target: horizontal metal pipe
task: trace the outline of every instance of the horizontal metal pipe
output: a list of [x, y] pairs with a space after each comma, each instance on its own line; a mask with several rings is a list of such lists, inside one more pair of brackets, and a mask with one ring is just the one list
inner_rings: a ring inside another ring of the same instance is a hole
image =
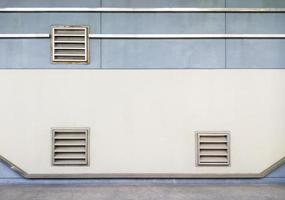
[[[285, 34], [89, 34], [89, 38], [92, 39], [285, 39]], [[50, 34], [45, 34], [39, 33], [41, 34], [0, 34], [0, 39], [19, 39], [23, 38], [29, 39], [46, 38], [50, 38]]]
[[285, 34], [89, 34], [89, 38], [100, 39], [283, 39], [285, 38]]
[[0, 8], [0, 12], [24, 12], [22, 13], [29, 12], [98, 12], [103, 13], [101, 12], [122, 13], [177, 13], [285, 13], [285, 8], [113, 8], [109, 7], [97, 8], [78, 8], [72, 7], [74, 8], [68, 7], [70, 8], [64, 7], [52, 7], [54, 8], [48, 7], [37, 7], [27, 8], [29, 7], [22, 8], [18, 8], [15, 7], [11, 8]]
[[10, 39], [15, 38], [15, 39], [20, 38], [18, 39], [22, 38], [28, 38], [26, 39], [31, 38], [29, 39], [38, 38], [49, 38], [50, 36], [50, 34], [44, 34], [41, 33], [37, 34], [0, 34], [0, 39], [7, 39], [12, 38]]

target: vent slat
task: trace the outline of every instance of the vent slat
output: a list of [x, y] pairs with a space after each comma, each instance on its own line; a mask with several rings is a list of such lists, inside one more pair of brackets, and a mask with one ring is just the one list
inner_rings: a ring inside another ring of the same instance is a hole
[[229, 148], [225, 147], [211, 147], [205, 146], [207, 147], [200, 147], [200, 150], [225, 150]]
[[74, 44], [80, 43], [81, 44], [85, 44], [85, 41], [71, 41], [61, 40], [63, 41], [56, 40], [58, 41], [54, 41], [54, 43], [73, 43], [71, 44], [75, 43]]
[[229, 163], [226, 161], [212, 160], [203, 160], [205, 161], [201, 161], [201, 163]]
[[73, 55], [80, 54], [84, 56], [84, 54], [85, 50], [83, 49], [76, 49], [78, 50], [70, 49], [64, 49], [66, 50], [60, 49], [55, 49], [55, 55], [58, 54], [62, 55], [63, 54], [68, 54]]
[[85, 157], [56, 157], [53, 159], [58, 160], [85, 160]]
[[56, 137], [53, 139], [58, 139], [58, 140], [62, 139], [69, 140], [78, 140], [76, 139], [80, 140], [87, 139], [84, 137], [72, 137], [68, 136], [66, 137]]
[[54, 34], [55, 37], [70, 37], [68, 36], [73, 37], [85, 37], [85, 34], [70, 34], [66, 33], [64, 34]]
[[58, 50], [83, 50], [86, 48], [82, 47], [56, 47], [53, 49]]
[[56, 59], [57, 61], [62, 62], [76, 62], [74, 63], [81, 61], [83, 62], [85, 59]]
[[84, 160], [56, 160], [56, 165], [69, 166], [82, 165], [86, 165], [86, 161]]
[[228, 163], [208, 163], [204, 162], [206, 163], [200, 163], [199, 166], [227, 166], [230, 164]]
[[86, 49], [85, 44], [73, 44], [75, 43], [71, 44], [61, 43], [56, 43], [54, 47], [55, 48], [59, 48], [57, 47], [62, 48], [79, 48]]
[[87, 64], [89, 62], [88, 57], [89, 59], [89, 48], [88, 31], [88, 27], [84, 26], [56, 26], [52, 28], [52, 35], [51, 33], [52, 39], [52, 62], [55, 63], [83, 64]]
[[221, 143], [227, 143], [227, 141], [200, 141], [200, 143], [210, 143], [208, 144], [214, 143], [212, 144], [216, 143], [218, 144]]
[[204, 134], [199, 136], [202, 137], [207, 137], [211, 138], [220, 137], [225, 137], [227, 136], [223, 133], [219, 134], [220, 133], [202, 133]]
[[55, 146], [85, 146], [85, 144], [55, 144]]
[[70, 129], [53, 129], [53, 165], [87, 165], [88, 163], [88, 129], [82, 129], [78, 130]]
[[200, 143], [200, 149], [227, 149], [227, 144], [226, 143], [224, 144], [213, 144], [215, 145], [211, 144], [206, 143], [208, 144], [202, 143]]
[[79, 151], [73, 150], [55, 150], [54, 153], [84, 153], [87, 151], [83, 150], [77, 150]]
[[198, 160], [197, 164], [199, 165], [208, 166], [215, 165], [228, 166], [229, 164], [229, 133], [204, 133], [201, 132], [197, 133], [197, 160]]
[[59, 56], [64, 57], [62, 56], [69, 57], [76, 57], [76, 56], [80, 57], [84, 57], [86, 55], [82, 54], [54, 54], [55, 56]]
[[72, 36], [71, 38], [71, 36], [69, 37], [65, 36], [67, 37], [55, 37], [55, 42], [60, 42], [64, 41], [75, 42], [75, 43], [80, 42], [85, 42], [85, 38], [80, 36], [81, 37], [76, 37]]
[[55, 149], [55, 150], [60, 151], [79, 151], [77, 152], [81, 151], [85, 151], [85, 147], [75, 146], [76, 147], [72, 146], [74, 147], [66, 146], [57, 146]]
[[208, 154], [206, 153], [200, 153], [200, 156], [210, 156], [208, 157], [213, 156], [218, 156], [216, 157], [223, 156], [227, 156], [227, 154], [226, 153], [222, 154], [215, 154], [211, 153], [213, 154], [209, 153]]

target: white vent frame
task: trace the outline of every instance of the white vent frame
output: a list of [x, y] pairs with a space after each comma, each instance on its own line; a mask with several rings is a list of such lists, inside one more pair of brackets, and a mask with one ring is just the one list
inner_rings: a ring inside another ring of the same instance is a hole
[[[56, 25], [52, 25], [51, 28], [51, 60], [53, 64], [89, 64], [89, 27], [84, 25], [85, 26], [70, 26]], [[56, 33], [59, 31], [64, 33]]]
[[[90, 128], [53, 128], [51, 129], [52, 137], [52, 155], [51, 153], [52, 166], [89, 166], [89, 146]], [[74, 154], [80, 155], [82, 156], [74, 156]], [[68, 155], [73, 154], [73, 157]], [[73, 141], [73, 142], [69, 142], [69, 141]], [[74, 143], [74, 141], [78, 141], [76, 142]]]
[[[230, 132], [228, 131], [197, 131], [196, 134], [196, 165], [199, 166], [229, 166], [231, 165], [230, 152]], [[217, 138], [223, 138], [224, 136], [224, 139], [214, 140], [209, 140], [210, 137]], [[226, 160], [224, 161], [219, 161], [217, 159], [215, 163], [214, 159], [224, 158]], [[209, 137], [208, 138], [208, 140], [203, 141], [200, 139], [204, 137], [205, 138]], [[215, 147], [213, 145], [219, 145]], [[204, 144], [203, 146], [200, 144]], [[207, 145], [208, 143], [208, 146], [204, 146]], [[204, 151], [204, 153], [201, 152]], [[220, 145], [223, 144], [225, 145]]]

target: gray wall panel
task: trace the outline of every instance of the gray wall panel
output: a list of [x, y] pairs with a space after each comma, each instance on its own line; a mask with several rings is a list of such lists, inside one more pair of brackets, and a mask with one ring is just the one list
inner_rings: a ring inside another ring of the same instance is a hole
[[227, 68], [285, 68], [285, 58], [284, 54], [285, 50], [285, 40], [281, 40], [277, 39], [273, 40], [268, 39], [264, 40], [227, 40], [227, 50], [226, 54], [227, 62]]
[[262, 33], [269, 34], [280, 34], [285, 33], [285, 13], [277, 13], [279, 14], [273, 13], [261, 13], [263, 14], [257, 13], [252, 14], [242, 13], [228, 13], [226, 17], [227, 17], [227, 21], [226, 25], [227, 33], [235, 33], [262, 34]]
[[271, 7], [275, 7], [279, 8], [281, 7], [285, 7], [285, 1], [283, 0], [227, 0], [227, 7], [262, 7], [266, 8]]
[[225, 0], [103, 0], [102, 2], [103, 7], [224, 7], [225, 3]]
[[[285, 49], [285, 40], [228, 40], [225, 49], [225, 40], [109, 40], [102, 40], [102, 49], [100, 40], [91, 40], [91, 65], [50, 65], [50, 50], [49, 39], [28, 40], [18, 39], [0, 39], [0, 68], [99, 68], [101, 64], [105, 68], [224, 68], [226, 62], [228, 68], [283, 68], [285, 64], [282, 54]], [[250, 14], [244, 13], [228, 13], [225, 20], [225, 13], [214, 14], [206, 13], [103, 13], [100, 20], [101, 13], [0, 13], [0, 19], [1, 33], [49, 33], [51, 24], [82, 25], [90, 25], [92, 33], [148, 33], [152, 34], [175, 33], [224, 33], [226, 24], [227, 33], [269, 33], [285, 33], [285, 14], [261, 13]], [[225, 0], [106, 0], [102, 0], [103, 7], [225, 7]], [[57, 1], [49, 0], [29, 0], [25, 1], [17, 0], [1, 0], [0, 7], [100, 7], [100, 0], [61, 0]], [[285, 0], [226, 0], [227, 7], [285, 7]], [[102, 59], [100, 54], [102, 50]]]
[[100, 14], [96, 13], [0, 13], [0, 21], [1, 33], [50, 33], [50, 26], [55, 24], [64, 25], [90, 25], [90, 32], [95, 33], [100, 32]]
[[[227, 68], [285, 68], [285, 60], [284, 56], [285, 46], [285, 40], [263, 40], [227, 40], [227, 47], [226, 58]], [[285, 13], [256, 13], [252, 14], [242, 13], [228, 13], [226, 16], [226, 32], [229, 33], [254, 34], [285, 34]], [[227, 7], [262, 7], [266, 8], [275, 7], [280, 8], [285, 7], [285, 1], [283, 0], [227, 0]]]
[[285, 165], [280, 166], [278, 169], [277, 169], [268, 175], [267, 177], [278, 178], [284, 178], [285, 180]]
[[176, 33], [180, 34], [185, 33], [224, 33], [225, 29], [225, 14], [194, 13], [146, 13], [148, 14], [142, 13], [103, 13], [102, 16], [102, 33], [151, 33], [155, 34], [162, 33]]
[[1, 39], [0, 42], [0, 68], [100, 68], [100, 57], [99, 40], [91, 40], [90, 49], [91, 61], [89, 65], [77, 65], [71, 64], [73, 65], [61, 64], [51, 64], [50, 43], [50, 39], [11, 39], [5, 40]]
[[7, 179], [22, 178], [22, 177], [10, 168], [7, 165], [0, 161], [0, 180], [3, 179]]
[[103, 68], [223, 68], [225, 65], [224, 49], [225, 45], [223, 40], [102, 40], [102, 64]]

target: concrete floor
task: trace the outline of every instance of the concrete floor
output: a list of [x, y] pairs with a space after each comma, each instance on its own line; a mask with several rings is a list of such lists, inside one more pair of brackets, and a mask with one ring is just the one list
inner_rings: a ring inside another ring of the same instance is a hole
[[132, 200], [136, 199], [147, 200], [187, 200], [246, 200], [285, 200], [285, 185], [233, 185], [229, 186], [223, 185], [206, 185], [168, 186], [109, 186], [55, 186], [57, 185], [50, 186], [46, 185], [42, 186], [22, 185], [2, 185], [0, 188], [0, 200], [80, 200], [122, 200]]

